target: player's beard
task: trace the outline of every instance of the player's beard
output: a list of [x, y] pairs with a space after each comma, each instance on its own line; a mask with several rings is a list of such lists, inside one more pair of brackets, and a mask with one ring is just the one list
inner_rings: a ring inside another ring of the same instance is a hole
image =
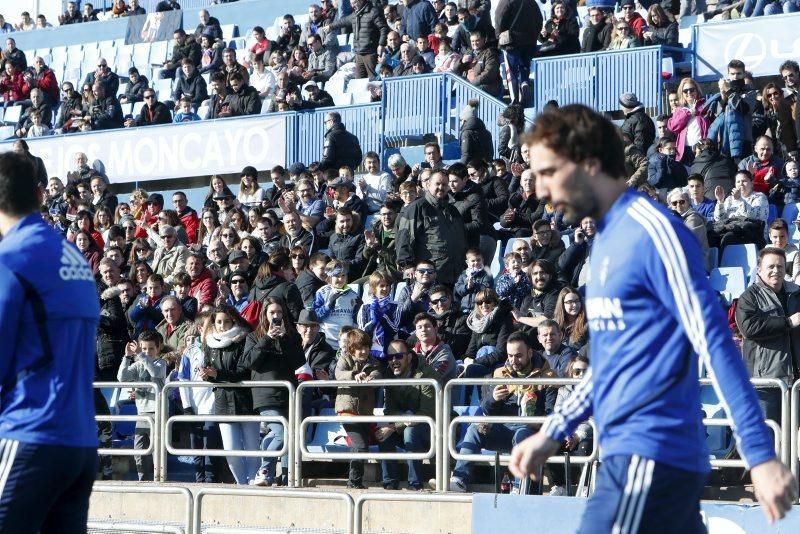
[[562, 207], [564, 211], [564, 220], [565, 224], [572, 226], [579, 224], [582, 219], [586, 217], [591, 217], [597, 219], [598, 211], [597, 199], [592, 188], [589, 183], [590, 178], [586, 176], [581, 170], [576, 170], [569, 182], [564, 185], [565, 189], [571, 192], [568, 199], [561, 202], [555, 207]]

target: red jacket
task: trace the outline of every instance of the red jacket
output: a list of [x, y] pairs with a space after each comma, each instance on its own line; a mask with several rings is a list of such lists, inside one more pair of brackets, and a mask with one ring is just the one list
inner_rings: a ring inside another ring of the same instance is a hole
[[632, 17], [627, 23], [631, 29], [631, 34], [635, 36], [641, 46], [643, 40], [643, 30], [645, 26], [647, 26], [646, 20], [637, 12], [635, 12]]
[[213, 304], [215, 298], [217, 293], [217, 286], [212, 277], [211, 271], [206, 267], [201, 274], [196, 278], [192, 279], [189, 291], [189, 295], [198, 300], [198, 309], [201, 309], [204, 304]]
[[200, 222], [196, 211], [188, 207], [186, 213], [180, 216], [181, 223], [185, 229], [187, 234], [189, 244], [195, 244], [197, 240], [197, 234], [199, 230]]
[[[150, 215], [149, 211], [145, 210], [142, 215], [142, 218], [146, 225], [152, 227], [158, 223], [158, 212], [154, 215]], [[147, 230], [142, 226], [137, 226], [134, 236], [137, 238], [147, 238], [148, 236]]]
[[21, 72], [18, 72], [10, 78], [6, 76], [0, 83], [0, 93], [2, 93], [5, 101], [17, 101], [29, 98], [30, 90], [31, 88], [24, 78]]
[[48, 104], [53, 105], [59, 102], [59, 85], [52, 69], [46, 67], [42, 73], [35, 79], [34, 86], [43, 91], [47, 96], [49, 100]]

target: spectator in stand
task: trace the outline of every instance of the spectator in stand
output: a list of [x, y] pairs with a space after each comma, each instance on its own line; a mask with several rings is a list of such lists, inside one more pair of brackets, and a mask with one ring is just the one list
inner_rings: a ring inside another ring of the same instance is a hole
[[211, 271], [203, 265], [203, 257], [195, 253], [190, 253], [186, 258], [186, 272], [191, 278], [189, 294], [197, 300], [199, 309], [202, 310], [206, 306], [212, 305], [216, 296], [217, 291], [217, 287], [213, 280]]
[[641, 45], [644, 39], [643, 34], [644, 31], [647, 26], [647, 22], [636, 10], [636, 4], [635, 0], [622, 0], [620, 6], [622, 13], [622, 19], [629, 25], [632, 36], [636, 38], [638, 44]]
[[[325, 254], [318, 253], [311, 256], [308, 262], [308, 266], [299, 273], [295, 281], [306, 309], [311, 310], [316, 293], [319, 289], [325, 285], [326, 281], [325, 267], [330, 260]], [[304, 314], [301, 312], [301, 320]]]
[[706, 138], [701, 140], [694, 146], [695, 158], [690, 170], [691, 174], [698, 174], [703, 177], [705, 190], [705, 198], [714, 199], [716, 186], [722, 186], [724, 196], [730, 192], [734, 185], [732, 177], [736, 172], [736, 166], [731, 158], [720, 153], [715, 142]]
[[325, 115], [325, 124], [327, 128], [325, 135], [323, 147], [323, 154], [319, 164], [321, 170], [333, 169], [337, 169], [342, 166], [348, 166], [354, 169], [360, 164], [362, 155], [360, 143], [357, 137], [348, 131], [342, 123], [340, 114], [336, 112], [330, 112]]
[[403, 76], [407, 76], [412, 74], [413, 60], [416, 56], [416, 50], [414, 46], [409, 43], [403, 43], [400, 47], [400, 54], [399, 61], [393, 70], [392, 76], [396, 77]]
[[624, 20], [619, 20], [614, 23], [611, 35], [611, 39], [606, 49], [609, 50], [623, 50], [639, 47], [639, 42], [633, 34], [630, 25]]
[[[295, 385], [295, 370], [306, 362], [301, 339], [294, 326], [294, 320], [289, 313], [283, 300], [277, 297], [267, 297], [263, 303], [257, 328], [247, 336], [241, 365], [250, 371], [250, 381], [287, 381]], [[290, 398], [287, 390], [281, 387], [252, 388], [253, 410], [263, 416], [277, 416], [288, 417]], [[260, 446], [263, 451], [280, 451], [284, 445], [284, 426], [279, 422], [268, 422], [266, 434]], [[253, 484], [259, 486], [269, 486], [276, 481], [275, 457], [264, 458], [253, 475]], [[282, 465], [282, 481], [278, 485], [287, 485], [288, 456], [281, 457]]]
[[[582, 295], [575, 289], [568, 286], [562, 289], [559, 294], [554, 315], [554, 320], [563, 334], [563, 342], [575, 352], [579, 351], [588, 344], [589, 338], [589, 331], [587, 317]], [[565, 376], [569, 377], [569, 373]]]
[[252, 61], [253, 71], [250, 76], [250, 85], [258, 92], [259, 96], [262, 100], [267, 97], [273, 95], [276, 87], [276, 79], [273, 72], [265, 67], [263, 54], [255, 54]]
[[53, 106], [59, 103], [59, 88], [54, 72], [47, 66], [42, 58], [37, 56], [34, 59], [32, 71], [27, 71], [23, 73], [25, 80], [32, 89], [37, 88], [41, 90], [47, 98], [48, 105]]
[[[735, 318], [743, 339], [742, 355], [751, 377], [756, 378], [776, 378], [788, 384], [795, 380], [799, 341], [797, 328], [800, 324], [800, 306], [797, 284], [784, 280], [786, 269], [786, 256], [783, 250], [767, 246], [759, 254], [757, 277], [741, 296], [736, 307]], [[781, 396], [778, 390], [756, 389], [760, 404], [766, 418], [780, 421]]]
[[391, 297], [392, 277], [384, 271], [375, 271], [367, 278], [368, 290], [365, 294], [366, 301], [360, 308], [357, 314], [357, 323], [359, 328], [365, 331], [372, 339], [370, 354], [385, 365], [390, 363], [386, 355], [389, 345], [392, 340], [404, 337], [407, 333], [402, 324], [402, 313], [399, 306]]
[[184, 96], [178, 103], [178, 109], [174, 116], [173, 123], [178, 123], [198, 121], [202, 120], [192, 109], [192, 101]]
[[231, 91], [227, 98], [228, 106], [227, 112], [223, 112], [220, 116], [227, 117], [234, 117], [259, 114], [261, 109], [261, 102], [257, 90], [249, 86], [243, 76], [239, 73], [234, 73], [228, 77], [228, 81]]
[[31, 124], [25, 136], [29, 138], [46, 136], [52, 134], [52, 130], [49, 125], [45, 124], [43, 121], [42, 113], [38, 111], [34, 111], [30, 113]]
[[113, 70], [109, 68], [106, 59], [100, 57], [97, 61], [97, 65], [95, 70], [87, 74], [87, 75], [83, 83], [85, 85], [93, 85], [97, 82], [101, 83], [105, 89], [105, 94], [113, 96], [117, 95], [119, 90], [119, 77]]
[[255, 26], [252, 30], [252, 36], [254, 40], [253, 44], [248, 50], [250, 58], [254, 58], [257, 54], [266, 55], [272, 53], [271, 47], [272, 43], [266, 37], [263, 27], [259, 26]]
[[176, 191], [172, 197], [172, 204], [177, 216], [179, 217], [180, 223], [186, 231], [188, 242], [191, 245], [197, 243], [197, 235], [200, 224], [196, 211], [192, 208], [188, 206], [188, 201], [185, 193], [181, 191]]
[[198, 109], [202, 102], [208, 98], [207, 86], [204, 78], [200, 75], [191, 59], [185, 57], [181, 62], [181, 69], [184, 76], [179, 76], [174, 85], [172, 96], [174, 103], [174, 108], [177, 112], [181, 98], [186, 98], [190, 100], [194, 109]]
[[763, 88], [761, 102], [764, 109], [764, 117], [767, 123], [771, 138], [777, 141], [776, 154], [786, 159], [791, 152], [798, 151], [798, 138], [795, 119], [793, 119], [792, 105], [784, 96], [783, 92], [775, 83], [769, 83]]
[[47, 98], [41, 89], [35, 88], [30, 91], [31, 104], [20, 117], [16, 125], [15, 134], [18, 137], [27, 137], [33, 123], [32, 114], [38, 114], [42, 124], [49, 129], [52, 125], [52, 104], [47, 101]]
[[522, 257], [518, 252], [510, 252], [503, 257], [504, 265], [504, 270], [495, 282], [495, 290], [500, 298], [506, 300], [510, 303], [513, 310], [517, 311], [521, 308], [521, 304], [531, 291], [532, 289], [529, 279], [525, 273]]
[[359, 176], [357, 182], [357, 193], [367, 205], [370, 213], [374, 213], [378, 211], [386, 199], [387, 194], [392, 191], [391, 177], [386, 173], [380, 171], [380, 159], [377, 153], [368, 151], [364, 157], [364, 167], [367, 172]]
[[706, 105], [716, 113], [716, 118], [709, 128], [708, 138], [719, 142], [720, 152], [733, 158], [736, 163], [751, 154], [753, 146], [752, 125], [752, 115], [755, 109], [756, 99], [756, 91], [746, 84], [745, 77], [745, 66], [743, 62], [733, 59], [727, 65], [727, 76], [719, 80], [720, 93], [710, 98]]
[[540, 33], [543, 25], [542, 14], [535, 2], [528, 0], [502, 0], [496, 4], [494, 21], [496, 28], [496, 35], [502, 50], [503, 60], [506, 66], [507, 77], [510, 79], [509, 88], [511, 102], [518, 102], [526, 105], [531, 97], [531, 89], [529, 80], [531, 61], [537, 50], [536, 36]]
[[491, 160], [494, 153], [492, 138], [484, 123], [477, 115], [477, 109], [479, 105], [479, 99], [470, 99], [467, 104], [461, 111], [459, 116], [461, 121], [459, 136], [459, 142], [461, 150], [461, 156], [460, 161], [465, 164], [475, 160]]
[[[356, 324], [355, 318], [361, 302], [360, 296], [347, 284], [348, 267], [346, 263], [336, 260], [331, 260], [326, 266], [327, 284], [317, 291], [314, 299], [313, 308], [322, 323], [322, 330], [326, 337], [327, 342], [335, 349], [339, 349], [338, 331], [344, 326], [352, 326]], [[369, 351], [369, 343], [366, 350]]]
[[156, 6], [155, 11], [158, 12], [163, 12], [176, 10], [180, 10], [181, 8], [179, 4], [176, 0], [160, 0]]
[[644, 154], [652, 144], [655, 138], [655, 127], [652, 121], [645, 111], [645, 105], [638, 100], [637, 96], [633, 93], [623, 93], [620, 97], [619, 101], [622, 110], [625, 114], [625, 120], [621, 127], [622, 133], [628, 135], [638, 150]]
[[513, 318], [511, 314], [512, 307], [509, 301], [500, 299], [493, 289], [487, 288], [478, 292], [473, 306], [468, 311], [467, 325], [472, 332], [469, 345], [464, 355], [464, 374], [466, 378], [482, 377], [491, 374], [494, 369], [505, 360], [506, 339], [514, 330]]
[[120, 104], [126, 104], [144, 101], [144, 94], [149, 87], [149, 80], [145, 77], [141, 75], [136, 67], [131, 67], [128, 72], [128, 77], [129, 81], [124, 94], [119, 95]]
[[139, 0], [129, 0], [128, 4], [128, 8], [126, 12], [123, 16], [133, 16], [142, 15], [146, 14], [146, 10], [143, 7], [139, 6]]
[[680, 47], [678, 32], [678, 22], [670, 19], [664, 10], [662, 6], [656, 3], [652, 5], [648, 8], [647, 24], [642, 33], [642, 41], [645, 46], [652, 45], [660, 45]]
[[212, 92], [210, 97], [211, 101], [209, 107], [208, 115], [205, 119], [212, 119], [221, 118], [229, 115], [227, 80], [225, 73], [221, 72], [216, 72], [211, 75], [211, 84]]
[[332, 76], [336, 69], [336, 58], [334, 53], [323, 46], [320, 35], [315, 35], [308, 38], [307, 43], [309, 50], [308, 65], [308, 69], [302, 74], [302, 78], [307, 81], [311, 80], [324, 83]]
[[4, 98], [5, 106], [13, 105], [21, 102], [27, 100], [30, 94], [30, 85], [26, 82], [22, 72], [19, 71], [14, 62], [9, 60], [5, 64], [4, 71], [0, 76], [0, 93]]
[[35, 21], [31, 17], [28, 11], [23, 11], [21, 14], [21, 18], [20, 23], [14, 25], [15, 31], [28, 31], [36, 29]]
[[93, 4], [89, 3], [84, 3], [82, 7], [83, 7], [82, 11], [81, 22], [90, 22], [98, 20], [97, 14], [97, 10], [95, 10]]
[[550, 56], [580, 53], [579, 30], [576, 18], [566, 3], [561, 0], [557, 0], [552, 4], [551, 17], [537, 35], [538, 40], [543, 44], [539, 47], [539, 56]]
[[461, 60], [461, 55], [452, 49], [452, 40], [448, 37], [444, 37], [439, 41], [438, 52], [435, 58], [435, 62], [433, 71], [438, 73], [445, 72], [455, 73], [459, 67]]
[[[481, 235], [487, 233], [488, 208], [480, 185], [469, 178], [467, 168], [461, 163], [452, 165], [448, 169], [448, 177], [451, 199], [453, 204], [461, 215], [466, 237], [466, 243], [468, 247], [479, 248]], [[455, 295], [460, 298], [458, 288]], [[469, 264], [469, 254], [467, 254], [468, 262]]]
[[126, 119], [124, 125], [126, 127], [137, 126], [135, 127], [162, 124], [168, 124], [172, 122], [169, 108], [163, 103], [157, 100], [155, 91], [150, 88], [146, 88], [143, 93], [143, 97], [145, 104], [142, 108], [138, 117], [134, 119], [130, 118]]
[[[485, 387], [481, 405], [485, 415], [527, 416], [534, 415], [543, 415], [552, 411], [555, 401], [556, 388], [543, 389], [539, 386], [500, 385]], [[478, 454], [484, 448], [500, 451], [506, 451], [535, 432], [530, 425], [513, 423], [495, 423], [490, 425], [480, 424], [470, 424], [458, 451], [463, 454]], [[505, 348], [507, 355], [505, 365], [494, 372], [493, 378], [541, 378], [555, 376], [543, 357], [534, 351], [526, 335], [520, 332], [515, 332], [508, 337]], [[471, 473], [471, 462], [458, 461], [449, 482], [449, 491], [466, 493]], [[515, 486], [519, 483], [514, 481]]]
[[544, 259], [550, 261], [553, 265], [557, 265], [560, 257], [565, 250], [565, 246], [559, 235], [558, 231], [553, 229], [549, 221], [543, 219], [539, 219], [534, 222], [532, 227], [533, 231], [530, 243], [531, 249], [530, 255], [533, 260], [540, 259]]
[[[307, 43], [309, 37], [315, 35], [320, 34], [322, 28], [326, 27], [332, 22], [332, 18], [327, 18], [325, 10], [317, 4], [311, 4], [308, 9], [308, 19], [304, 25], [300, 38], [300, 42]], [[335, 47], [332, 49], [336, 50], [338, 46], [337, 38], [335, 32], [329, 32], [325, 34], [325, 45]]]
[[677, 137], [676, 146], [676, 160], [686, 165], [691, 165], [694, 160], [694, 153], [692, 149], [700, 140], [707, 137], [709, 125], [708, 113], [704, 106], [706, 100], [702, 97], [699, 84], [691, 78], [683, 78], [678, 87], [679, 105], [667, 122], [667, 128]]
[[67, 25], [72, 24], [79, 23], [83, 22], [82, 17], [77, 7], [76, 2], [72, 1], [67, 4], [66, 11], [61, 15], [58, 18], [60, 25]]
[[748, 170], [740, 170], [736, 173], [734, 187], [730, 195], [726, 199], [724, 189], [720, 186], [716, 186], [714, 192], [717, 202], [714, 213], [715, 231], [720, 236], [720, 255], [727, 244], [755, 243], [760, 248], [766, 241], [767, 233], [765, 227], [769, 212], [767, 196], [762, 193], [754, 191], [752, 175]]
[[713, 215], [715, 206], [715, 202], [704, 196], [705, 192], [704, 180], [702, 176], [698, 174], [693, 174], [688, 177], [687, 191], [690, 201], [690, 206], [702, 216], [707, 221], [713, 221]]
[[236, 54], [236, 50], [229, 48], [225, 48], [222, 53], [223, 61], [223, 67], [221, 71], [225, 74], [228, 87], [231, 88], [230, 80], [232, 75], [236, 73], [240, 74], [244, 80], [245, 84], [249, 83], [249, 74], [247, 69], [237, 61]]
[[391, 31], [400, 32], [400, 24], [403, 18], [399, 15], [398, 8], [398, 4], [387, 4], [383, 6], [383, 11], [384, 17]]
[[459, 73], [463, 76], [472, 84], [493, 96], [500, 96], [502, 92], [502, 82], [500, 77], [498, 51], [494, 46], [488, 46], [485, 35], [478, 31], [472, 31], [470, 35], [470, 41], [471, 51], [462, 57]]
[[186, 247], [178, 242], [176, 228], [166, 225], [159, 225], [159, 239], [161, 243], [156, 249], [154, 255], [152, 265], [154, 272], [162, 276], [166, 284], [172, 285], [172, 275], [184, 270], [186, 259], [189, 251]]
[[173, 49], [171, 58], [165, 62], [160, 73], [160, 79], [175, 79], [177, 69], [182, 68], [184, 59], [188, 59], [195, 68], [200, 65], [201, 55], [200, 44], [194, 39], [188, 38], [185, 30], [178, 28], [173, 35], [175, 42]]
[[666, 198], [668, 207], [681, 218], [686, 226], [696, 237], [703, 253], [705, 272], [710, 272], [711, 268], [709, 260], [709, 246], [706, 227], [706, 219], [691, 207], [689, 195], [681, 188], [677, 188], [672, 190], [668, 193]]
[[26, 57], [23, 51], [16, 47], [16, 40], [10, 37], [6, 39], [6, 49], [0, 53], [0, 67], [2, 67], [8, 62], [14, 63], [20, 73], [21, 72], [26, 70], [28, 66]]
[[122, 110], [120, 105], [114, 94], [107, 94], [105, 86], [101, 83], [95, 83], [92, 87], [92, 93], [95, 99], [95, 103], [89, 107], [88, 113], [84, 116], [83, 121], [84, 125], [89, 125], [92, 130], [103, 130], [123, 127], [123, 121]]
[[209, 37], [212, 43], [223, 40], [223, 38], [220, 21], [216, 17], [212, 17], [206, 9], [201, 9], [198, 14], [198, 24], [194, 32], [194, 40], [199, 43], [201, 36], [205, 35]]
[[300, 39], [302, 31], [299, 25], [296, 24], [293, 15], [287, 13], [283, 18], [277, 38], [275, 42], [275, 48], [280, 51], [286, 52], [290, 52], [298, 47], [300, 43]]
[[658, 192], [663, 195], [667, 191], [677, 187], [685, 187], [688, 176], [685, 166], [675, 159], [675, 153], [676, 151], [674, 139], [670, 133], [659, 141], [656, 153], [649, 159], [648, 172], [648, 183], [660, 191]]
[[508, 201], [508, 208], [501, 215], [499, 221], [501, 226], [506, 229], [516, 237], [526, 237], [530, 235], [531, 230], [531, 226], [535, 221], [534, 217], [539, 206], [539, 202], [535, 195], [535, 179], [532, 172], [527, 168], [522, 174], [520, 178], [520, 185], [518, 190], [512, 193]]
[[784, 162], [780, 157], [774, 154], [773, 142], [771, 138], [767, 136], [761, 136], [756, 141], [753, 154], [741, 160], [738, 166], [739, 170], [747, 170], [752, 175], [753, 189], [757, 192], [763, 193], [769, 195], [772, 188], [777, 185], [779, 181], [783, 179], [782, 171]]
[[436, 53], [431, 48], [427, 37], [418, 37], [416, 41], [417, 57], [422, 57], [429, 69], [433, 69], [435, 65], [435, 57]]
[[211, 73], [220, 70], [223, 64], [222, 57], [222, 52], [223, 48], [214, 42], [213, 38], [207, 35], [202, 35], [200, 38], [200, 53], [201, 51], [199, 70], [200, 74]]
[[539, 344], [543, 347], [542, 356], [547, 361], [548, 365], [555, 373], [556, 377], [561, 378], [569, 378], [566, 372], [570, 362], [574, 359], [577, 354], [573, 348], [563, 342], [563, 333], [558, 323], [555, 320], [549, 319], [541, 323], [537, 328], [537, 337]]
[[612, 14], [610, 17], [601, 7], [593, 6], [588, 9], [588, 21], [583, 34], [583, 40], [580, 51], [586, 53], [606, 50], [609, 46], [614, 27], [615, 20]]
[[405, 7], [400, 24], [399, 32], [405, 38], [407, 35], [413, 43], [420, 36], [426, 37], [433, 32], [434, 27], [438, 20], [438, 15], [428, 0], [401, 0]]
[[1, 13], [0, 16], [0, 34], [2, 34], [11, 33], [15, 31], [13, 26], [10, 23], [6, 22], [4, 17]]
[[[429, 385], [389, 387], [385, 389], [385, 415], [414, 415], [435, 418], [435, 389]], [[400, 447], [409, 452], [421, 452], [430, 446], [430, 428], [427, 424], [391, 423], [377, 429], [378, 448], [382, 452], [395, 452], [395, 447]], [[387, 356], [389, 376], [399, 379], [436, 379], [436, 372], [427, 365], [413, 365], [413, 353], [405, 341], [395, 340], [388, 345]], [[395, 490], [399, 488], [397, 462], [381, 461], [383, 485], [385, 490]], [[422, 487], [422, 460], [408, 460], [408, 488], [412, 491], [420, 491]]]
[[114, 0], [111, 11], [111, 18], [118, 18], [125, 15], [127, 11], [127, 6], [124, 0]]
[[352, 48], [355, 55], [355, 79], [374, 77], [380, 53], [387, 42], [387, 37], [390, 30], [380, 7], [375, 6], [371, 0], [353, 0], [352, 4], [353, 10], [350, 14], [335, 21], [326, 28], [326, 35], [340, 29], [350, 29], [354, 35]]
[[90, 184], [93, 196], [92, 199], [92, 206], [96, 208], [104, 207], [112, 213], [115, 211], [118, 204], [118, 200], [117, 196], [109, 191], [106, 183], [102, 177], [98, 175], [92, 177]]

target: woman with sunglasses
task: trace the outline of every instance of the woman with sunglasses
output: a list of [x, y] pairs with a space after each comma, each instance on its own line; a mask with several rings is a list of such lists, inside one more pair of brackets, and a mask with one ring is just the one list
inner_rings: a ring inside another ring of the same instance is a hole
[[790, 152], [796, 151], [798, 147], [798, 140], [790, 104], [786, 100], [781, 89], [775, 83], [769, 83], [763, 88], [761, 103], [764, 109], [764, 117], [766, 121], [766, 127], [765, 132], [773, 139], [776, 154], [784, 158], [788, 157]]
[[[580, 424], [569, 438], [564, 441], [562, 452], [569, 452], [577, 456], [586, 456], [591, 455], [593, 439], [593, 429], [588, 420]], [[568, 365], [566, 369], [566, 378], [582, 379], [589, 369], [589, 359], [583, 355], [577, 355]], [[552, 484], [549, 496], [562, 496], [566, 494], [564, 470], [559, 466], [555, 466], [550, 472], [552, 479]], [[570, 384], [559, 387], [555, 404], [556, 409], [569, 398], [575, 388], [575, 384]], [[570, 479], [576, 481], [578, 474], [578, 466], [572, 469]]]
[[506, 340], [514, 329], [510, 303], [506, 299], [500, 300], [494, 289], [488, 288], [477, 292], [474, 310], [469, 314], [466, 323], [472, 333], [469, 345], [464, 356], [464, 376], [469, 378], [487, 376], [506, 359]]
[[683, 78], [678, 87], [678, 106], [667, 123], [667, 129], [676, 135], [676, 160], [686, 165], [692, 165], [694, 158], [693, 147], [702, 140], [706, 138], [710, 124], [709, 111], [704, 107], [705, 99], [702, 95], [699, 84], [691, 78]]
[[578, 351], [588, 343], [589, 336], [588, 325], [583, 299], [579, 292], [571, 287], [564, 287], [560, 292], [558, 296], [554, 318], [564, 335], [564, 343], [576, 351]]
[[146, 238], [136, 238], [131, 247], [128, 264], [132, 266], [139, 261], [144, 261], [150, 264], [152, 260], [153, 253], [153, 249]]
[[219, 235], [220, 239], [225, 246], [228, 251], [229, 251], [233, 248], [240, 243], [240, 239], [239, 234], [236, 229], [229, 225], [222, 225]]
[[114, 224], [122, 224], [121, 220], [123, 216], [129, 215], [132, 217], [131, 213], [131, 209], [129, 204], [125, 202], [120, 202], [117, 206], [114, 211]]
[[297, 276], [308, 267], [309, 263], [309, 259], [304, 247], [296, 246], [291, 249], [289, 255], [291, 260], [292, 266], [296, 276]]
[[620, 50], [638, 47], [639, 43], [635, 36], [634, 36], [628, 23], [623, 20], [619, 20], [614, 23], [611, 40], [606, 50]]

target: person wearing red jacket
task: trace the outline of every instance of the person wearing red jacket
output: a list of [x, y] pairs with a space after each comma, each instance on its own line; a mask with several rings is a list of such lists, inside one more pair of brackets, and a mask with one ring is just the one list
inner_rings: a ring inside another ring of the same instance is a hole
[[8, 61], [5, 65], [5, 72], [0, 75], [0, 91], [6, 103], [21, 101], [28, 99], [31, 87], [25, 79], [23, 75], [14, 63]]
[[197, 234], [199, 230], [200, 221], [195, 210], [188, 206], [188, 199], [183, 191], [178, 191], [173, 194], [172, 199], [173, 206], [179, 217], [182, 225], [186, 231], [188, 240], [188, 244], [192, 245], [197, 242]]
[[41, 57], [35, 57], [33, 64], [33, 72], [25, 72], [24, 76], [25, 80], [32, 89], [35, 87], [43, 91], [48, 98], [48, 102], [51, 106], [59, 103], [59, 86], [55, 74], [45, 63]]
[[636, 4], [634, 0], [622, 0], [621, 4], [621, 8], [624, 20], [628, 23], [632, 33], [636, 38], [640, 46], [643, 42], [643, 33], [647, 27], [646, 21], [636, 10]]
[[145, 204], [145, 209], [141, 217], [143, 224], [137, 226], [135, 237], [138, 238], [148, 238], [147, 227], [152, 227], [158, 224], [158, 214], [162, 211], [164, 203], [163, 195], [157, 193], [153, 193], [149, 195]]
[[191, 279], [189, 292], [189, 296], [194, 297], [198, 302], [198, 309], [202, 311], [204, 305], [208, 305], [213, 306], [217, 291], [217, 285], [213, 279], [211, 271], [204, 266], [203, 258], [198, 254], [192, 253], [187, 256], [185, 268]]

